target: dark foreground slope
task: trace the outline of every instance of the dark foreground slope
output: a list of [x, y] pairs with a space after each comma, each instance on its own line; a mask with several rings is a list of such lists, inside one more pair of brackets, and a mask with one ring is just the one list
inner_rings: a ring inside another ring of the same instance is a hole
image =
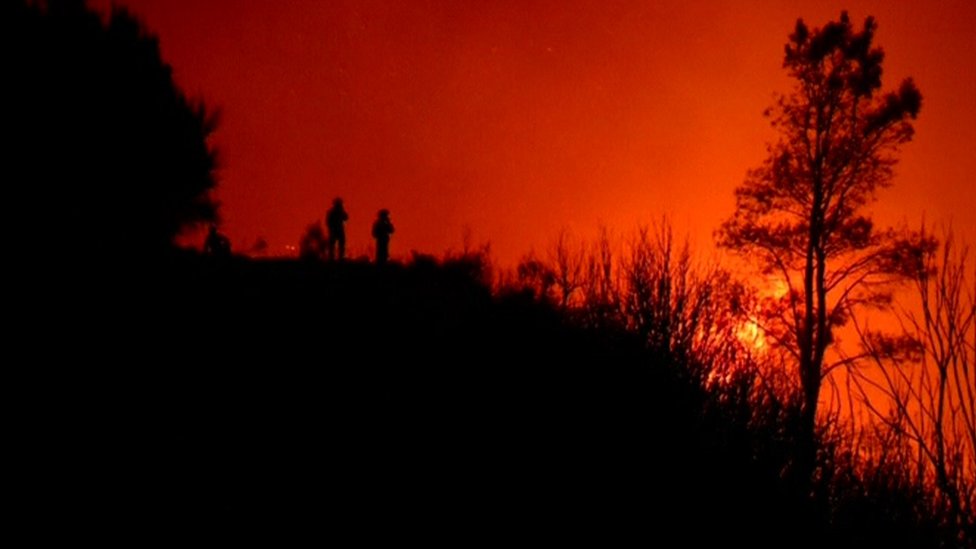
[[292, 262], [211, 262], [186, 257], [165, 268], [96, 278], [63, 287], [57, 333], [39, 353], [58, 367], [51, 373], [42, 438], [55, 447], [40, 458], [55, 489], [45, 503], [59, 508], [59, 516], [74, 517], [72, 531], [116, 536], [136, 542], [172, 539], [280, 541], [308, 535], [319, 541], [394, 542], [410, 540], [447, 544], [585, 541], [602, 545], [623, 539], [664, 544], [668, 538], [692, 545], [746, 541], [754, 545], [799, 546], [821, 542], [818, 511], [783, 488], [778, 472], [757, 461], [731, 422], [704, 415], [705, 397], [625, 333], [593, 333], [570, 327], [555, 312], [523, 295], [493, 298], [468, 263], [396, 265], [381, 270], [366, 264], [321, 265]]

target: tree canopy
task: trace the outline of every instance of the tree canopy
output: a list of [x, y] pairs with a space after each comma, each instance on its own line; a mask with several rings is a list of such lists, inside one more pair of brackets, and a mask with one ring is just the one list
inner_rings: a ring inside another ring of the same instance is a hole
[[171, 69], [162, 59], [158, 41], [135, 17], [118, 7], [105, 16], [90, 9], [83, 0], [49, 0], [43, 3], [14, 0], [0, 6], [0, 55], [8, 72], [5, 81], [9, 92], [4, 107], [6, 143], [13, 143], [12, 166], [8, 166], [8, 190], [14, 193], [11, 210], [32, 247], [40, 246], [52, 255], [102, 258], [160, 254], [173, 245], [175, 237], [190, 226], [215, 219], [217, 207], [209, 192], [215, 187], [215, 150], [208, 141], [217, 121], [201, 102], [188, 98], [174, 82]]

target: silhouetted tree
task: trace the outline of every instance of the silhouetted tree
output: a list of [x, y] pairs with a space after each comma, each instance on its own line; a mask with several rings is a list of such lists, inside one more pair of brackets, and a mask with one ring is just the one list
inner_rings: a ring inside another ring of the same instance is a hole
[[554, 282], [559, 291], [558, 304], [564, 309], [568, 308], [575, 296], [582, 289], [585, 271], [585, 248], [582, 242], [576, 242], [576, 238], [566, 229], [562, 229], [558, 234], [554, 242], [552, 242], [548, 250], [549, 261], [551, 265], [551, 271], [555, 278]]
[[585, 266], [581, 289], [583, 294], [584, 324], [595, 328], [609, 328], [621, 325], [623, 317], [620, 304], [621, 290], [621, 281], [620, 270], [614, 251], [609, 230], [604, 226], [600, 226], [597, 239], [591, 244], [585, 259]]
[[625, 285], [621, 294], [621, 311], [628, 325], [650, 349], [673, 364], [703, 377], [732, 368], [733, 356], [741, 343], [735, 332], [744, 319], [735, 301], [738, 288], [728, 274], [716, 268], [697, 265], [687, 241], [682, 245], [676, 244], [670, 224], [666, 221], [659, 226], [639, 228], [636, 237], [627, 248], [622, 267]]
[[88, 8], [83, 0], [49, 0], [45, 2], [6, 1], [0, 9], [0, 54], [5, 71], [4, 142], [13, 144], [12, 165], [5, 166], [7, 184], [15, 195], [11, 208], [17, 221], [28, 226], [44, 225], [42, 231], [27, 231], [38, 238], [25, 243], [32, 249], [40, 245], [61, 256], [156, 256], [172, 247], [174, 238], [183, 230], [215, 218], [216, 206], [208, 193], [214, 186], [215, 152], [207, 142], [217, 120], [201, 103], [188, 99], [175, 83], [169, 66], [162, 60], [157, 38], [123, 8], [114, 7], [107, 17]]
[[769, 155], [762, 166], [751, 171], [736, 192], [737, 212], [719, 230], [719, 243], [762, 265], [762, 274], [779, 279], [787, 291], [771, 308], [762, 323], [768, 337], [792, 354], [799, 366], [805, 432], [812, 437], [821, 382], [833, 365], [825, 363], [825, 355], [833, 340], [832, 331], [846, 322], [857, 307], [887, 302], [882, 283], [904, 274], [912, 248], [892, 231], [878, 232], [864, 209], [875, 200], [876, 190], [889, 186], [898, 147], [913, 138], [913, 121], [921, 107], [921, 94], [911, 79], [904, 80], [896, 92], [880, 94], [883, 51], [873, 45], [876, 21], [867, 17], [862, 29], [855, 32], [845, 11], [838, 20], [812, 30], [800, 19], [786, 46], [784, 66], [796, 84], [768, 113], [781, 139], [768, 147]]
[[898, 452], [908, 471], [915, 473], [914, 482], [920, 486], [934, 485], [938, 507], [942, 506], [949, 518], [946, 522], [963, 533], [968, 529], [969, 542], [975, 543], [976, 515], [976, 363], [976, 289], [967, 286], [976, 282], [976, 273], [968, 263], [969, 247], [956, 248], [952, 233], [947, 230], [942, 239], [942, 252], [933, 246], [926, 248], [913, 281], [918, 302], [902, 308], [897, 316], [906, 333], [898, 338], [872, 332], [855, 319], [855, 326], [876, 367], [871, 373], [854, 370], [851, 377], [865, 405], [879, 420], [878, 431], [889, 430], [889, 451]]
[[531, 292], [534, 297], [542, 301], [557, 302], [554, 294], [557, 284], [556, 275], [554, 269], [531, 253], [521, 259], [516, 269], [516, 278], [519, 286], [523, 289]]

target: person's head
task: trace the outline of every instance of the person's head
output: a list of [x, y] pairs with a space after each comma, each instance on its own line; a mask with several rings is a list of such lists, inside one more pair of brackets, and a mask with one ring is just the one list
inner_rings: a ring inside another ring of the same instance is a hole
[[217, 226], [215, 223], [211, 223], [209, 227], [209, 235], [213, 235], [217, 234]]
[[333, 201], [333, 207], [337, 208], [341, 208], [343, 205], [343, 201], [341, 197], [335, 197]]
[[385, 209], [381, 209], [378, 213], [378, 217], [381, 219], [388, 219], [389, 217], [389, 210]]

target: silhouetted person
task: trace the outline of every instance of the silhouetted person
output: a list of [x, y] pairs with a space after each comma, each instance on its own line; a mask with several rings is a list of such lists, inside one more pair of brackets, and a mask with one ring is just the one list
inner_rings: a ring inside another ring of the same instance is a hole
[[389, 210], [383, 209], [378, 212], [378, 218], [374, 223], [372, 229], [372, 235], [376, 242], [376, 263], [379, 265], [385, 264], [389, 256], [389, 243], [391, 236], [394, 231], [394, 227], [389, 218]]
[[326, 224], [328, 231], [328, 256], [330, 260], [336, 260], [336, 247], [338, 247], [338, 259], [343, 261], [345, 254], [345, 235], [344, 224], [348, 219], [348, 215], [343, 207], [343, 202], [341, 198], [335, 198], [332, 206], [327, 213], [326, 218]]
[[209, 231], [208, 235], [204, 244], [204, 253], [209, 256], [221, 258], [225, 258], [231, 256], [231, 246], [229, 238], [218, 232], [216, 225], [211, 225]]

